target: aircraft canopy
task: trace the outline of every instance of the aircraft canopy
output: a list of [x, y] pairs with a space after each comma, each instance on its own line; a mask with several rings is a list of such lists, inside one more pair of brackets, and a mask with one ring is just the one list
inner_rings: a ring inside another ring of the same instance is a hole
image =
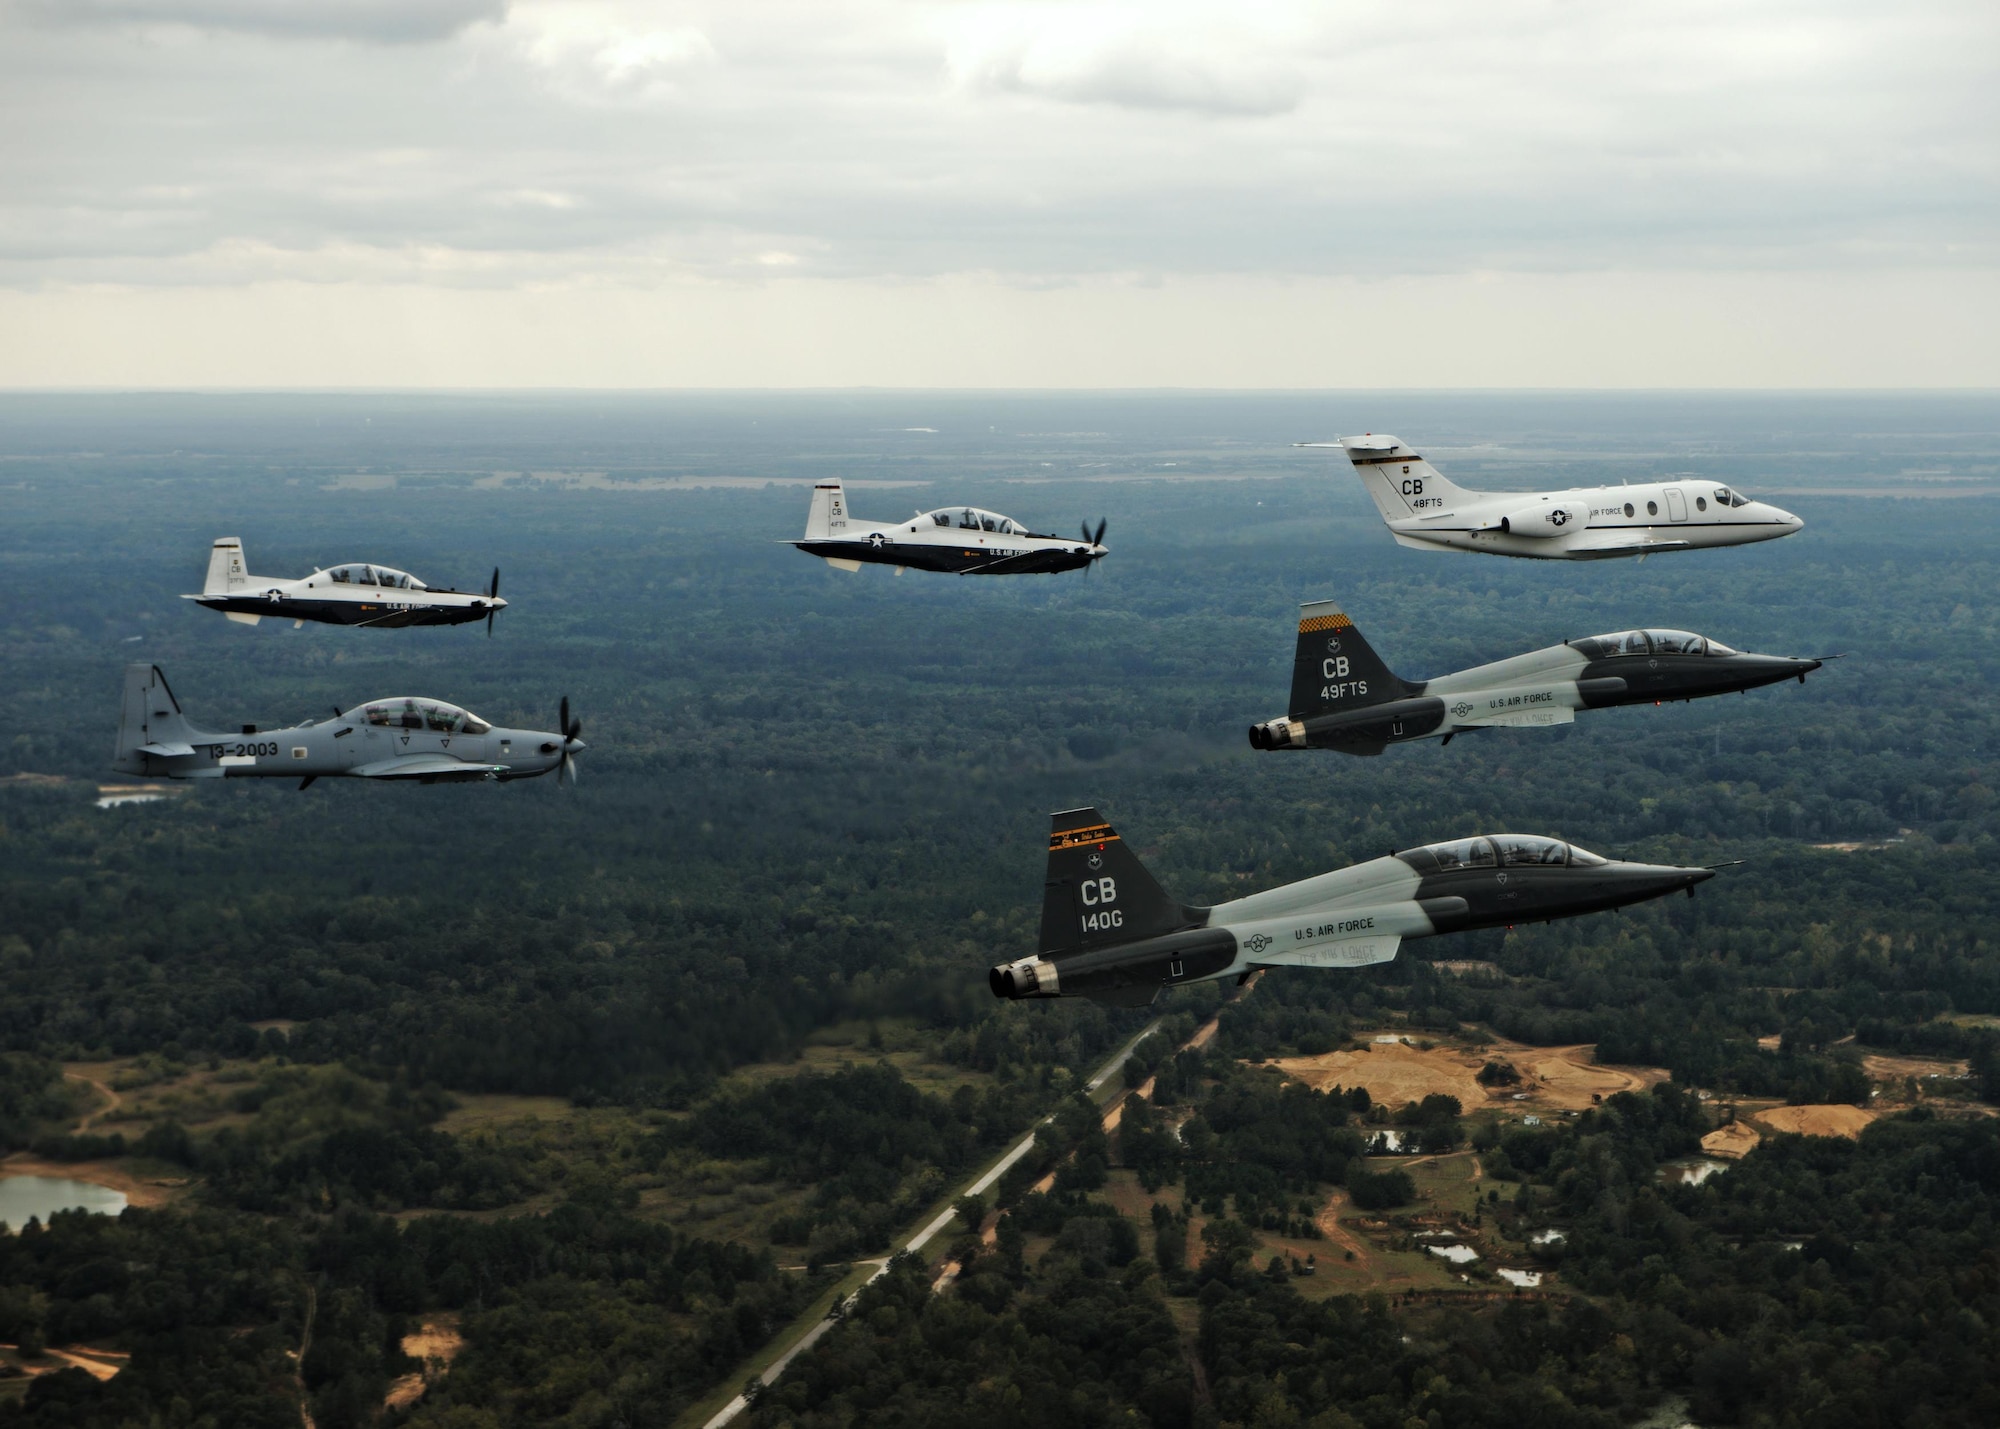
[[937, 528], [952, 528], [969, 531], [981, 531], [1007, 535], [1027, 535], [1027, 530], [1010, 519], [992, 512], [976, 508], [943, 508], [919, 515], [915, 524], [920, 526], [927, 521]]
[[1691, 632], [1656, 629], [1652, 630], [1635, 630], [1570, 641], [1570, 645], [1591, 661], [1622, 656], [1671, 655], [1729, 655], [1738, 653], [1730, 647]]
[[491, 726], [468, 711], [436, 700], [406, 697], [372, 702], [365, 706], [365, 717], [368, 724], [379, 727], [413, 730], [427, 729], [432, 732], [445, 734], [478, 735], [488, 732]]
[[325, 573], [332, 583], [418, 590], [427, 590], [425, 583], [407, 573], [380, 566], [358, 563], [329, 568]]
[[1719, 506], [1736, 507], [1743, 507], [1751, 504], [1750, 499], [1726, 487], [1718, 487], [1713, 494], [1713, 498]]
[[1467, 869], [1529, 866], [1578, 867], [1602, 866], [1607, 859], [1556, 839], [1526, 835], [1503, 834], [1485, 838], [1473, 838], [1430, 845], [1397, 853], [1397, 857], [1421, 874]]

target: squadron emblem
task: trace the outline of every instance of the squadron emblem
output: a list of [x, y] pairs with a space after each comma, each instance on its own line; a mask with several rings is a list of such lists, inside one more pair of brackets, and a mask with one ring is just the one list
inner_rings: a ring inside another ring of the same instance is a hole
[[1100, 869], [1103, 863], [1103, 859], [1101, 853], [1093, 852], [1087, 857], [1087, 865], [1090, 869], [1095, 870]]
[[1330, 637], [1326, 643], [1326, 649], [1329, 654], [1338, 654], [1341, 649], [1341, 641], [1336, 637]]

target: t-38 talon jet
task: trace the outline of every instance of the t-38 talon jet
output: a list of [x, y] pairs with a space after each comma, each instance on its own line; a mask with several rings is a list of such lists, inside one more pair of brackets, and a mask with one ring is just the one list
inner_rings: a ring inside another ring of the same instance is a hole
[[215, 540], [203, 592], [182, 597], [223, 612], [233, 622], [255, 625], [266, 616], [294, 621], [391, 628], [461, 624], [485, 620], [490, 637], [494, 615], [509, 604], [497, 596], [499, 572], [495, 567], [488, 592], [461, 593], [454, 590], [434, 590], [409, 574], [379, 565], [354, 563], [325, 568], [298, 579], [260, 577], [247, 574], [241, 541], [234, 536]]
[[1380, 754], [1387, 745], [1489, 727], [1536, 727], [1570, 723], [1579, 709], [1677, 701], [1741, 691], [1804, 676], [1824, 660], [1743, 653], [1688, 631], [1636, 630], [1575, 640], [1418, 683], [1394, 676], [1335, 602], [1321, 601], [1301, 607], [1289, 716], [1249, 727], [1250, 744], [1261, 750], [1329, 748], [1360, 755]]
[[1086, 522], [1079, 540], [1033, 533], [1006, 517], [974, 507], [953, 507], [918, 513], [901, 523], [864, 523], [850, 517], [842, 485], [832, 482], [815, 485], [804, 537], [789, 544], [827, 561], [830, 566], [853, 573], [866, 563], [970, 575], [1050, 574], [1089, 567], [1107, 553], [1102, 541], [1107, 523], [1101, 519], [1093, 534]]
[[1081, 996], [1126, 1006], [1147, 1006], [1162, 988], [1238, 976], [1266, 967], [1346, 968], [1389, 961], [1402, 940], [1604, 911], [1686, 890], [1714, 876], [1715, 869], [1615, 862], [1552, 838], [1517, 835], [1470, 838], [1412, 849], [1210, 907], [1185, 906], [1168, 896], [1095, 808], [1086, 808], [1053, 815], [1038, 955], [992, 968], [988, 979], [995, 996], [1011, 999]]
[[1694, 479], [1538, 493], [1480, 493], [1457, 488], [1417, 453], [1393, 436], [1368, 435], [1331, 443], [1299, 443], [1343, 448], [1398, 544], [1417, 549], [1443, 548], [1530, 558], [1586, 560], [1763, 541], [1792, 534], [1803, 526], [1801, 518], [1711, 481]]
[[148, 663], [128, 664], [113, 768], [123, 773], [169, 779], [269, 777], [298, 778], [302, 790], [321, 777], [340, 776], [425, 783], [523, 779], [557, 770], [559, 783], [575, 782], [574, 755], [586, 748], [565, 696], [559, 714], [560, 732], [496, 728], [467, 711], [437, 700], [405, 697], [373, 701], [321, 721], [264, 730], [248, 724], [228, 734], [200, 731], [185, 718], [160, 669]]

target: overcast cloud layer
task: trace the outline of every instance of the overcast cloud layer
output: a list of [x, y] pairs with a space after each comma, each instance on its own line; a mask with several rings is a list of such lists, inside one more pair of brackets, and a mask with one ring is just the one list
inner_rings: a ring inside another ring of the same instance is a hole
[[[863, 315], [851, 367], [772, 362], [771, 382], [903, 380], [869, 364], [868, 294], [880, 295], [884, 334], [913, 323], [939, 288], [988, 295], [1151, 290], [1174, 312], [1231, 284], [1279, 317], [1288, 284], [1335, 311], [1351, 285], [1405, 284], [1434, 296], [1464, 282], [1580, 293], [1732, 292], [1766, 274], [1807, 313], [1853, 294], [1859, 312], [1891, 287], [1991, 315], [2000, 242], [2000, 5], [1973, 3], [1497, 3], [1209, 4], [643, 3], [639, 0], [0, 0], [0, 309], [1, 382], [251, 380], [199, 362], [177, 377], [169, 339], [135, 372], [130, 325], [170, 311], [160, 290], [207, 290], [219, 321], [246, 321], [246, 295], [305, 285], [348, 292], [322, 309], [377, 314], [450, 291], [489, 295], [464, 321], [505, 326], [531, 297], [552, 327], [598, 320], [605, 289], [668, 312], [678, 292], [707, 325], [762, 321], [780, 348], [827, 307]], [[1879, 354], [1856, 381], [2000, 381], [1989, 345], [1897, 367], [1890, 333], [1859, 333]], [[619, 381], [619, 367], [525, 362], [502, 371], [466, 366], [464, 381]], [[66, 318], [103, 333], [101, 352], [72, 332], [59, 363], [17, 345]], [[450, 359], [378, 380], [454, 381]], [[991, 380], [943, 354], [935, 381]], [[298, 380], [370, 381], [364, 374], [304, 365]], [[630, 382], [700, 380], [640, 361]], [[1160, 380], [1136, 347], [1130, 380]], [[1499, 358], [1500, 332], [1464, 333]]]

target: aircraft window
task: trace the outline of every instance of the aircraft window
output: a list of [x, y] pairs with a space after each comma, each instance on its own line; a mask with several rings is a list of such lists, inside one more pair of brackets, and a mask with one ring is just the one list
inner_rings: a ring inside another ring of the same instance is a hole
[[1598, 867], [1607, 865], [1609, 860], [1572, 844], [1569, 848], [1569, 862], [1571, 867]]
[[1725, 507], [1736, 504], [1735, 499], [1728, 488], [1718, 488], [1714, 494], [1718, 506]]
[[932, 518], [936, 526], [941, 527], [949, 527], [951, 524], [951, 518], [948, 513], [940, 511], [932, 514]]
[[379, 704], [369, 706], [366, 712], [368, 723], [372, 725], [386, 727], [398, 722], [400, 717], [397, 711], [390, 705]]
[[1504, 835], [1493, 838], [1503, 867], [1536, 865], [1561, 866], [1567, 862], [1567, 846], [1558, 840], [1532, 836]]
[[1495, 867], [1496, 861], [1493, 846], [1485, 839], [1475, 838], [1448, 843], [1428, 845], [1427, 850], [1436, 858], [1440, 871], [1451, 871], [1455, 869]]
[[489, 732], [491, 728], [489, 724], [478, 717], [467, 711], [459, 711], [462, 720], [460, 732], [465, 735], [482, 735]]
[[975, 530], [979, 529], [979, 521], [977, 515], [974, 511], [967, 509], [962, 512], [959, 523], [961, 529]]
[[1650, 651], [1645, 631], [1634, 630], [1620, 633], [1609, 634], [1571, 642], [1573, 648], [1579, 649], [1589, 660], [1632, 655], [1647, 655]]
[[1697, 496], [1696, 503], [1696, 507], [1698, 511], [1706, 511], [1708, 506], [1706, 498], [1701, 496]]
[[1667, 630], [1653, 630], [1645, 633], [1650, 637], [1655, 654], [1681, 654], [1698, 655], [1703, 653], [1704, 638], [1690, 632]]
[[1646, 505], [1649, 516], [1658, 516], [1658, 507], [1657, 502], [1649, 500]]
[[449, 734], [456, 732], [462, 716], [461, 712], [449, 706], [433, 705], [424, 705], [423, 712], [427, 725], [433, 731]]
[[340, 583], [348, 583], [350, 579], [350, 571], [345, 567], [331, 569], [328, 574], [333, 582]]
[[998, 533], [999, 524], [992, 515], [982, 515], [980, 525], [985, 531]]
[[1712, 656], [1719, 656], [1734, 655], [1740, 653], [1732, 648], [1711, 639], [1705, 641], [1706, 653]]
[[1635, 516], [1635, 508], [1632, 503], [1628, 502], [1624, 504], [1624, 513], [1627, 518], [1631, 518]]
[[367, 566], [361, 566], [355, 578], [355, 583], [366, 585], [376, 585], [373, 569]]

